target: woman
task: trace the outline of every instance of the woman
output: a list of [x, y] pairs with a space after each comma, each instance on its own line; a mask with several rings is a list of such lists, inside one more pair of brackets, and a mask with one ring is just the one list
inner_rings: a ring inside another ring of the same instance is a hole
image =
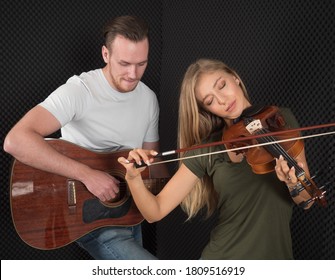
[[[141, 177], [141, 172], [145, 168], [134, 168], [133, 160], [140, 164], [142, 160], [149, 165], [157, 152], [139, 149], [131, 151], [128, 158], [119, 158], [119, 162], [125, 167], [127, 172], [125, 177], [137, 206], [147, 221], [154, 222], [163, 218], [180, 204], [190, 218], [194, 217], [202, 207], [207, 207], [209, 216], [218, 207], [219, 215], [217, 224], [211, 233], [210, 241], [205, 247], [202, 253], [201, 259], [293, 259], [290, 229], [290, 221], [292, 213], [293, 201], [298, 204], [311, 197], [304, 190], [292, 199], [288, 190], [294, 188], [298, 182], [294, 167], [290, 169], [282, 156], [276, 159], [276, 171], [260, 175], [253, 172], [247, 162], [243, 153], [230, 152], [222, 153], [214, 153], [227, 148], [221, 145], [188, 151], [180, 157], [205, 154], [210, 153], [210, 155], [190, 158], [182, 161], [178, 170], [159, 194], [155, 196], [150, 193], [144, 185]], [[244, 84], [238, 74], [220, 61], [205, 59], [201, 59], [189, 66], [182, 82], [180, 100], [178, 137], [179, 147], [184, 148], [208, 142], [216, 142], [221, 140], [224, 133], [241, 115], [243, 111], [251, 106]], [[288, 126], [297, 127], [297, 122], [288, 109], [280, 109]], [[303, 150], [296, 159], [308, 175], [308, 168]]]

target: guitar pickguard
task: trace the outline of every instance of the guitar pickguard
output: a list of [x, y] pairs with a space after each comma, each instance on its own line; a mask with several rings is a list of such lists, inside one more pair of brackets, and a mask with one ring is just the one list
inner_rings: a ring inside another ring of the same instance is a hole
[[83, 205], [83, 210], [82, 214], [83, 222], [86, 223], [91, 223], [98, 220], [102, 219], [113, 218], [120, 218], [124, 216], [128, 213], [129, 210], [131, 205], [132, 199], [130, 198], [124, 203], [120, 206], [116, 207], [109, 207], [102, 204], [100, 200], [99, 200], [95, 198], [94, 199], [90, 199], [85, 201]]

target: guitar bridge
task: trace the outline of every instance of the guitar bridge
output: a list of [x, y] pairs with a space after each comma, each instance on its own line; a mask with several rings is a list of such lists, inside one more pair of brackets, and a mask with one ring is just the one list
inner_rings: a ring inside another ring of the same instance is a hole
[[68, 180], [67, 183], [68, 202], [68, 205], [70, 212], [74, 212], [76, 207], [76, 190], [75, 181], [73, 180]]

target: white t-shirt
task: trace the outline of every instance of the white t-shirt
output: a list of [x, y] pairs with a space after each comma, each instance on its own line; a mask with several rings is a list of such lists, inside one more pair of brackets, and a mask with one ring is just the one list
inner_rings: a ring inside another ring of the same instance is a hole
[[121, 93], [115, 90], [110, 86], [101, 69], [97, 69], [80, 75], [71, 77], [66, 83], [58, 88], [43, 101], [40, 105], [53, 114], [62, 125], [61, 131], [63, 139], [87, 148], [94, 150], [115, 150], [142, 147], [143, 142], [155, 142], [159, 140], [158, 131], [159, 108], [157, 99], [155, 93], [141, 81], [132, 92], [125, 93]]

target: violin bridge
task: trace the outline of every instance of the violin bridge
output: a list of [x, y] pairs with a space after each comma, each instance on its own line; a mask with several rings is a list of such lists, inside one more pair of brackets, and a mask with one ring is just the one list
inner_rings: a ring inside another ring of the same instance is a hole
[[263, 127], [261, 121], [259, 119], [251, 121], [248, 125], [247, 123], [246, 127], [247, 131], [251, 134], [253, 134], [258, 130], [262, 129]]

